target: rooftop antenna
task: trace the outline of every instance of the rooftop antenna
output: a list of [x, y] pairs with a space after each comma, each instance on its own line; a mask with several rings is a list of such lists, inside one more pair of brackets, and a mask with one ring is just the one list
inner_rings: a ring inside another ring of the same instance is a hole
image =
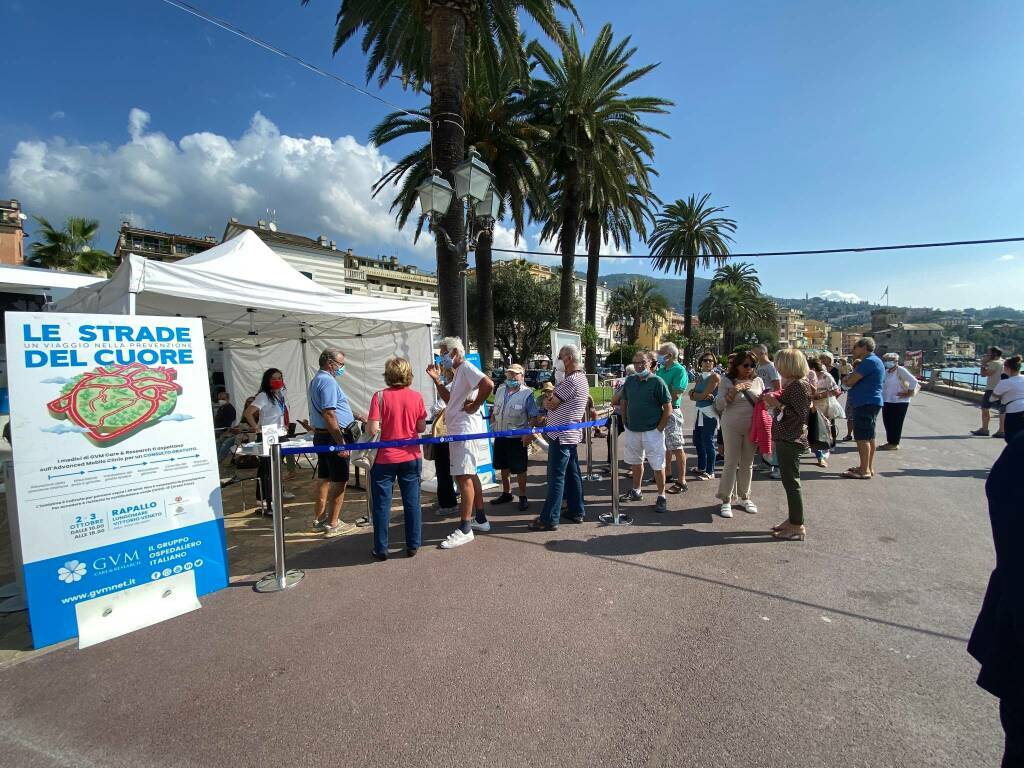
[[267, 215], [269, 222], [268, 227], [270, 231], [275, 232], [279, 229], [278, 228], [276, 218], [276, 209], [266, 209]]

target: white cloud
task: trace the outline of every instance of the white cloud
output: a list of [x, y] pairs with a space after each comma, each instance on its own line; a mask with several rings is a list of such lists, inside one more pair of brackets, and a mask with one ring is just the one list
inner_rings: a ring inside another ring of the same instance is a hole
[[61, 137], [18, 143], [7, 165], [6, 187], [29, 211], [58, 221], [72, 214], [100, 219], [106, 247], [112, 248], [115, 230], [125, 211], [133, 211], [132, 220], [157, 228], [186, 233], [221, 234], [231, 215], [250, 223], [266, 216], [266, 208], [276, 209], [282, 230], [314, 237], [322, 233], [358, 250], [397, 249], [420, 254], [431, 262], [432, 239], [426, 234], [413, 246], [414, 220], [399, 232], [389, 209], [393, 191], [389, 188], [374, 200], [370, 186], [394, 163], [376, 147], [360, 143], [350, 135], [337, 138], [288, 136], [258, 111], [237, 139], [208, 132], [191, 133], [176, 141], [150, 127], [150, 114], [134, 107], [128, 116], [128, 140], [120, 145], [74, 143]]
[[847, 302], [859, 302], [860, 298], [857, 294], [850, 292], [845, 292], [837, 290], [824, 290], [818, 293], [819, 297], [827, 300]]
[[1017, 258], [1015, 254], [1005, 254], [1000, 256], [996, 260], [999, 262], [1009, 262], [1014, 260]]
[[66, 116], [66, 112], [59, 110], [52, 112], [49, 119], [54, 120], [63, 120]]

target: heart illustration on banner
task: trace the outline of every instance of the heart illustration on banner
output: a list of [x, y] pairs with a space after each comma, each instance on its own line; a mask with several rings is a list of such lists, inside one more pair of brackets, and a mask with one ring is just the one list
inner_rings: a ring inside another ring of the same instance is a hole
[[151, 368], [138, 363], [124, 365], [101, 366], [75, 377], [62, 388], [60, 396], [46, 405], [52, 417], [68, 420], [85, 430], [83, 434], [96, 444], [109, 444], [125, 438], [156, 422], [173, 411], [182, 388], [175, 380], [177, 375], [174, 368]]

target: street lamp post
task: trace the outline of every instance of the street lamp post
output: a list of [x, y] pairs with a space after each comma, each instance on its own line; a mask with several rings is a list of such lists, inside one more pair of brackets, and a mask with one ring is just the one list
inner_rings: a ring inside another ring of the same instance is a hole
[[[430, 177], [416, 188], [423, 216], [427, 218], [429, 230], [444, 243], [447, 248], [458, 257], [462, 289], [462, 334], [464, 343], [469, 346], [467, 271], [469, 267], [469, 253], [475, 251], [480, 235], [491, 232], [500, 209], [501, 196], [494, 187], [494, 177], [488, 166], [482, 161], [475, 147], [471, 146], [466, 160], [454, 169], [455, 189], [434, 169]], [[455, 198], [463, 208], [464, 222], [464, 235], [457, 244], [439, 223], [452, 205]], [[484, 365], [489, 365], [491, 361], [480, 361]]]

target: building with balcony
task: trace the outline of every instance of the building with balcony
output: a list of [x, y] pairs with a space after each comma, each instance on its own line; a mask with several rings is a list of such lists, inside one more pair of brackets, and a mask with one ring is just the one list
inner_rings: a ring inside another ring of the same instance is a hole
[[974, 342], [961, 340], [958, 336], [954, 335], [945, 339], [944, 346], [945, 355], [947, 360], [951, 359], [974, 360], [976, 357], [976, 346]]
[[118, 263], [131, 252], [156, 261], [174, 262], [209, 249], [218, 243], [217, 239], [211, 235], [198, 237], [150, 230], [134, 226], [128, 221], [123, 221], [120, 228], [118, 238], [113, 254]]
[[779, 345], [784, 348], [789, 347], [802, 348], [808, 345], [805, 337], [806, 329], [803, 312], [799, 310], [780, 307], [776, 311], [779, 331]]
[[435, 275], [424, 272], [415, 266], [400, 264], [397, 256], [359, 256], [351, 249], [339, 250], [335, 241], [321, 235], [315, 238], [280, 231], [274, 222], [260, 220], [254, 225], [244, 224], [232, 217], [225, 228], [223, 240], [229, 239], [248, 229], [253, 232], [276, 253], [294, 268], [316, 282], [340, 293], [430, 303], [435, 342], [439, 342], [439, 322], [437, 279]]
[[829, 343], [831, 331], [831, 325], [824, 321], [812, 319], [807, 319], [804, 321], [805, 329], [805, 335], [807, 346], [817, 350], [822, 350], [827, 348]]
[[0, 264], [22, 266], [24, 262], [24, 222], [26, 218], [17, 199], [0, 200]]
[[948, 330], [951, 329], [964, 329], [975, 321], [972, 315], [957, 315], [955, 316], [948, 316], [939, 318], [937, 322]]

